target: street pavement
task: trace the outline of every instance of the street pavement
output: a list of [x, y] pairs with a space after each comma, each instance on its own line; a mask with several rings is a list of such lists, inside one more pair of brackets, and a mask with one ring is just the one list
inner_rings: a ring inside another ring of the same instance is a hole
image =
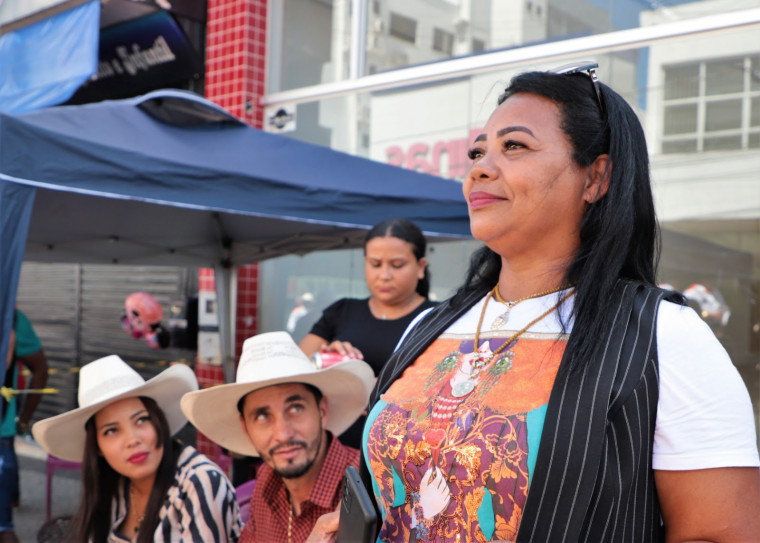
[[[46, 453], [30, 438], [16, 437], [16, 448], [20, 469], [21, 498], [19, 507], [13, 510], [16, 533], [21, 543], [37, 543], [37, 536], [40, 526], [46, 521]], [[51, 512], [52, 516], [73, 514], [79, 502], [80, 490], [80, 470], [59, 469], [54, 472], [52, 479], [52, 489]]]

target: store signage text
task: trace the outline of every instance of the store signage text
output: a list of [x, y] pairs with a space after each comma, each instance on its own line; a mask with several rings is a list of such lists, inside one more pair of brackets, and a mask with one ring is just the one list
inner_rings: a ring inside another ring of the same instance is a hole
[[97, 79], [101, 79], [124, 73], [134, 76], [141, 70], [147, 71], [151, 67], [169, 62], [173, 62], [176, 58], [165, 38], [159, 35], [150, 47], [144, 50], [136, 43], [131, 43], [131, 50], [122, 45], [115, 48], [116, 55], [109, 60], [99, 61]]
[[439, 141], [432, 144], [422, 142], [414, 143], [405, 148], [398, 146], [391, 146], [385, 149], [386, 163], [401, 167], [452, 179], [463, 179], [469, 167], [469, 160], [467, 156], [467, 150], [476, 136], [481, 132], [481, 128], [471, 129], [468, 138], [455, 139], [446, 141]]
[[174, 18], [167, 11], [159, 11], [153, 14], [128, 21], [100, 30], [98, 73], [80, 88], [71, 99], [69, 103], [84, 103], [139, 95], [160, 88], [175, 88], [185, 81], [198, 78], [203, 66], [202, 59]]

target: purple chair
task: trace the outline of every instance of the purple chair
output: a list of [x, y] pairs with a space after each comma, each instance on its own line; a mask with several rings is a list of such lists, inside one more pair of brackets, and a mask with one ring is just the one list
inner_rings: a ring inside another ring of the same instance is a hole
[[52, 455], [48, 455], [46, 462], [46, 521], [51, 518], [52, 481], [53, 475], [56, 469], [81, 469], [81, 462], [74, 462], [61, 459]]
[[256, 483], [256, 479], [252, 479], [242, 484], [235, 488], [237, 502], [240, 508], [241, 518], [243, 523], [247, 523], [249, 516], [250, 504], [250, 500]]

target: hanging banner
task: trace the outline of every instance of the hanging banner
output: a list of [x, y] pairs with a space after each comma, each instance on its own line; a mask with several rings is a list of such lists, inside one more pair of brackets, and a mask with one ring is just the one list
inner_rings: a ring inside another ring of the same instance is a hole
[[87, 0], [0, 0], [0, 35], [34, 23], [51, 17], [56, 14], [71, 9], [88, 1]]
[[21, 113], [65, 102], [96, 71], [100, 12], [100, 0], [93, 1], [0, 35], [0, 91], [0, 111], [8, 113]]
[[164, 11], [103, 29], [101, 33], [97, 74], [78, 91], [68, 103], [75, 104], [130, 97], [158, 89], [176, 86], [189, 79], [200, 77], [203, 67], [200, 57], [172, 16]]

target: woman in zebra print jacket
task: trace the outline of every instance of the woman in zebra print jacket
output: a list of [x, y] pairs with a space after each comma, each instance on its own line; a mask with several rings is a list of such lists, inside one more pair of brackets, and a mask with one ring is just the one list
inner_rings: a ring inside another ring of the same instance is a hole
[[171, 438], [187, 421], [180, 409], [180, 400], [183, 394], [197, 390], [198, 386], [193, 372], [188, 366], [176, 364], [147, 381], [118, 356], [111, 355], [85, 365], [80, 372], [79, 408], [38, 422], [32, 427], [33, 436], [48, 453], [66, 460], [82, 462], [82, 489], [79, 507], [70, 523], [67, 541], [99, 543], [199, 542], [237, 542], [242, 526], [233, 486], [220, 468], [189, 445], [185, 445]]

